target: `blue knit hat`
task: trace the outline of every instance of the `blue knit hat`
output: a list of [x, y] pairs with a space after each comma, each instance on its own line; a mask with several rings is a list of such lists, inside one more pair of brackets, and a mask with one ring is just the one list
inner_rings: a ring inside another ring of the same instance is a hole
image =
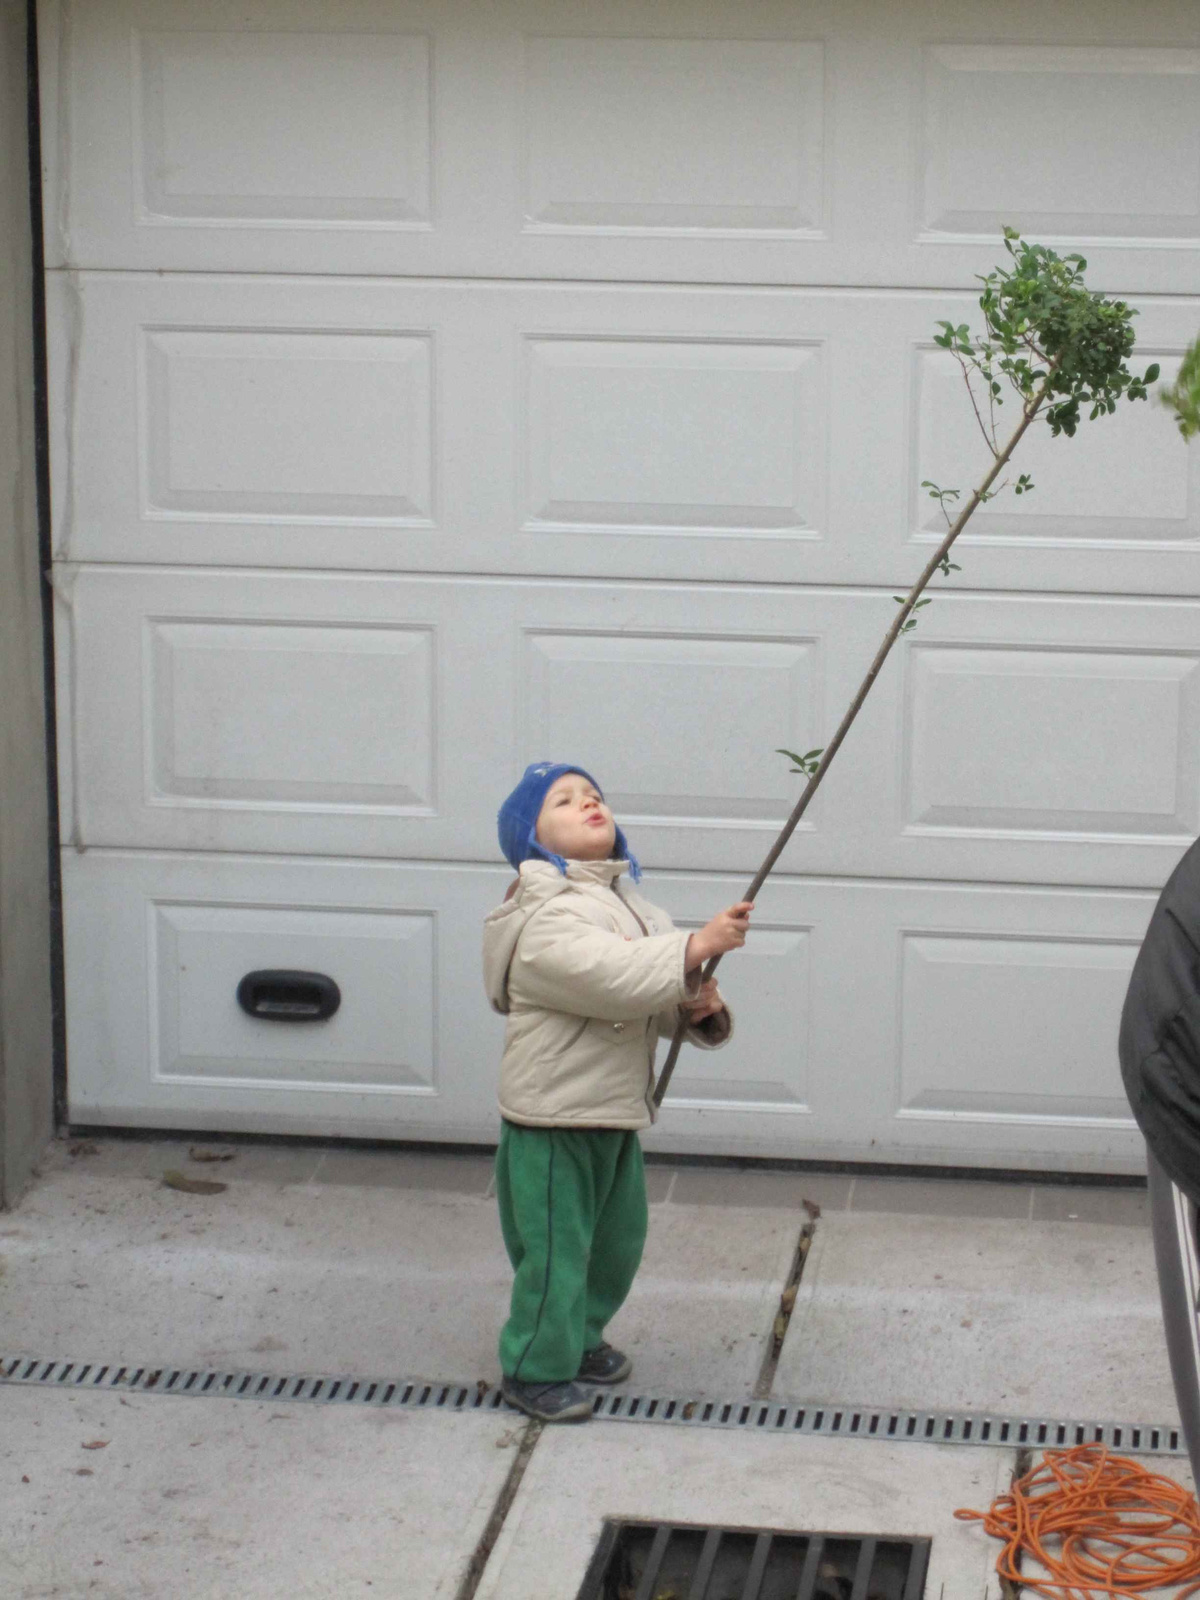
[[[548, 850], [536, 840], [536, 824], [547, 793], [557, 779], [568, 773], [577, 773], [592, 783], [603, 800], [603, 793], [593, 777], [582, 767], [563, 763], [535, 762], [527, 767], [520, 781], [503, 803], [498, 814], [498, 832], [501, 849], [512, 866], [518, 870], [523, 861], [533, 858], [549, 861], [565, 874], [568, 866], [564, 858]], [[614, 859], [628, 860], [634, 882], [641, 880], [640, 865], [630, 851], [623, 831], [618, 824], [615, 830]]]

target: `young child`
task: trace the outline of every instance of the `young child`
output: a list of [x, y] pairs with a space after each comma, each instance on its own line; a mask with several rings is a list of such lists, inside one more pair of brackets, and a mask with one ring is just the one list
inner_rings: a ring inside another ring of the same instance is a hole
[[653, 1123], [654, 1054], [658, 1037], [673, 1035], [683, 1013], [693, 1045], [716, 1049], [731, 1037], [732, 1020], [714, 980], [700, 982], [703, 962], [744, 945], [752, 904], [744, 901], [720, 913], [698, 933], [684, 934], [622, 879], [640, 881], [641, 871], [595, 780], [579, 766], [533, 763], [498, 812], [499, 844], [520, 876], [484, 925], [484, 974], [490, 1004], [508, 1019], [498, 1095], [503, 1120], [496, 1167], [502, 1233], [515, 1272], [510, 1313], [499, 1340], [504, 1395], [514, 1406], [544, 1421], [586, 1420], [593, 1404], [582, 1386], [621, 1382], [632, 1370], [629, 1358], [602, 1341], [606, 1325], [628, 1294], [642, 1254], [648, 1220], [639, 1130]]

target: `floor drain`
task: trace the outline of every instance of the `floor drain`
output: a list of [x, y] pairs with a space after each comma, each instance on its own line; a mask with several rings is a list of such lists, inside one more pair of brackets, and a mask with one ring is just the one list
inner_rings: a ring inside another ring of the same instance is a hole
[[741, 1600], [875, 1600], [922, 1600], [930, 1552], [929, 1538], [880, 1538], [864, 1535], [714, 1527], [608, 1519], [576, 1600], [654, 1600], [664, 1595]]
[[[1103, 1444], [1128, 1454], [1186, 1456], [1187, 1446], [1178, 1424], [1043, 1418], [1003, 1414], [872, 1407], [838, 1402], [801, 1404], [780, 1399], [690, 1397], [605, 1391], [594, 1396], [593, 1416], [604, 1421], [741, 1430], [766, 1434], [835, 1437], [868, 1441], [1018, 1448]], [[509, 1410], [497, 1385], [406, 1376], [282, 1374], [240, 1369], [212, 1369], [162, 1363], [86, 1362], [0, 1353], [0, 1383], [58, 1389], [155, 1393], [199, 1399], [241, 1399], [461, 1412]]]

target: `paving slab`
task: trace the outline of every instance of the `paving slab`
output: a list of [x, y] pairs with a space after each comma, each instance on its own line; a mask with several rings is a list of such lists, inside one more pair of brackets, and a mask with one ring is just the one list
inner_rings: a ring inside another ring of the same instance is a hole
[[1178, 1417], [1163, 1335], [1151, 1236], [1146, 1228], [1073, 1222], [850, 1213], [823, 1215], [808, 1259], [772, 1391], [786, 1398], [895, 1406], [985, 1410], [1060, 1418], [1162, 1422]]
[[[324, 1164], [309, 1151], [241, 1151], [228, 1163], [188, 1163], [186, 1146], [164, 1141], [113, 1149], [100, 1142], [96, 1156], [53, 1154], [42, 1177], [16, 1210], [0, 1218], [0, 1340], [7, 1351], [63, 1358], [250, 1367], [268, 1371], [346, 1372], [372, 1376], [419, 1375], [469, 1380], [498, 1377], [495, 1346], [512, 1282], [493, 1200], [485, 1198], [486, 1173], [450, 1165], [416, 1188], [403, 1162], [383, 1181], [377, 1153], [356, 1171], [348, 1151]], [[801, 1222], [785, 1209], [655, 1206], [646, 1255], [632, 1296], [610, 1331], [635, 1358], [634, 1384], [672, 1393], [744, 1393], [757, 1376]], [[164, 1186], [164, 1170], [228, 1183], [220, 1195], [195, 1195]]]
[[748, 1394], [758, 1378], [797, 1245], [802, 1217], [787, 1211], [670, 1204], [653, 1212], [645, 1256], [627, 1303], [611, 1327], [609, 1336], [634, 1358], [634, 1371], [621, 1389], [644, 1394], [726, 1396]]
[[7, 1600], [158, 1600], [167, 1594], [193, 1600], [297, 1600], [363, 1597], [428, 1600], [455, 1595], [511, 1465], [522, 1432], [509, 1414], [454, 1417], [368, 1408], [95, 1394], [66, 1394], [0, 1386], [0, 1491], [5, 1529], [0, 1554], [0, 1590]]
[[817, 1438], [791, 1439], [699, 1428], [592, 1422], [581, 1428], [545, 1430], [538, 1443], [482, 1579], [476, 1600], [569, 1600], [578, 1590], [607, 1516], [692, 1523], [898, 1536], [930, 1536], [934, 1540], [925, 1600], [996, 1600], [1000, 1592], [993, 1573], [996, 1545], [975, 1527], [953, 1520], [956, 1507], [984, 1507], [1008, 1487], [1015, 1464], [1013, 1451], [867, 1443]]
[[448, 1190], [238, 1178], [236, 1162], [190, 1170], [188, 1175], [228, 1182], [225, 1192], [214, 1195], [183, 1194], [163, 1185], [161, 1166], [142, 1173], [105, 1172], [99, 1164], [81, 1161], [45, 1175], [16, 1210], [0, 1218], [0, 1335], [7, 1350], [76, 1358], [249, 1366], [268, 1371], [345, 1371], [381, 1376], [417, 1373], [472, 1378], [492, 1373], [497, 1309], [505, 1303], [509, 1273], [493, 1201]]

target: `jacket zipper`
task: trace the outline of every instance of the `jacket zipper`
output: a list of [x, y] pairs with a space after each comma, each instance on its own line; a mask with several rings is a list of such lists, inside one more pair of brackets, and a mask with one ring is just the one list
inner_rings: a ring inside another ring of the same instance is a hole
[[[649, 931], [637, 912], [624, 898], [620, 893], [614, 880], [611, 885], [612, 891], [616, 897], [634, 918], [645, 937], [649, 937]], [[647, 1084], [645, 1097], [647, 1104], [652, 1104], [654, 1081], [653, 1058], [650, 1054], [647, 1065]]]
[[615, 882], [611, 886], [614, 894], [625, 908], [634, 918], [642, 932], [643, 936], [649, 937], [649, 931], [645, 924], [632, 906], [626, 901], [617, 888]]

